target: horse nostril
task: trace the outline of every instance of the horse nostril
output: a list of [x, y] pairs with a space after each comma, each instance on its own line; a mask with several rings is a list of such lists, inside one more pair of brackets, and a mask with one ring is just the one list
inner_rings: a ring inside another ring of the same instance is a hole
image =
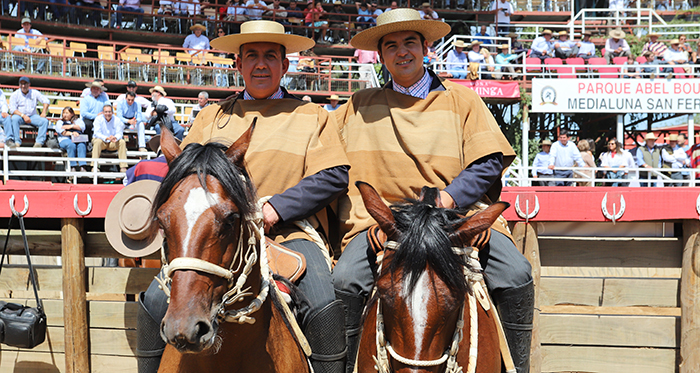
[[196, 341], [201, 341], [202, 338], [210, 332], [211, 328], [208, 322], [200, 321], [195, 325]]

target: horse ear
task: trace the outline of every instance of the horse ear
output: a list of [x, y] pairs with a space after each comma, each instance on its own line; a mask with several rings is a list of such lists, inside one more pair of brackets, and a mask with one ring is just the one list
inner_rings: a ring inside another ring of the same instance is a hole
[[176, 141], [174, 136], [168, 129], [164, 127], [161, 132], [160, 147], [168, 163], [171, 163], [182, 151], [180, 147]]
[[439, 196], [439, 189], [425, 186], [421, 189], [421, 194], [419, 198], [419, 201], [426, 203], [432, 206], [438, 206]]
[[492, 224], [496, 221], [503, 211], [511, 205], [506, 202], [497, 202], [484, 210], [472, 216], [465, 222], [451, 235], [450, 239], [457, 239], [462, 242], [469, 242], [469, 240], [485, 230], [490, 228]]
[[253, 131], [255, 127], [257, 121], [257, 117], [256, 117], [247, 131], [240, 136], [227, 150], [225, 154], [230, 161], [240, 168], [244, 168], [243, 162], [245, 154], [249, 146]]
[[369, 184], [358, 180], [355, 184], [359, 190], [366, 208], [369, 213], [377, 222], [382, 231], [386, 234], [389, 239], [394, 240], [398, 239], [398, 233], [393, 215], [390, 208], [385, 204], [375, 189]]

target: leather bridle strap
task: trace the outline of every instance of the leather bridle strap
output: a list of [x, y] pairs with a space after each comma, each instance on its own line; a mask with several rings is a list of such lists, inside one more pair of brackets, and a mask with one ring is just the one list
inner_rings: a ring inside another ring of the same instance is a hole
[[185, 257], [180, 257], [172, 260], [165, 269], [165, 273], [167, 277], [171, 277], [173, 272], [180, 270], [193, 270], [202, 272], [224, 278], [229, 281], [233, 278], [233, 274], [231, 270], [228, 270], [220, 266], [197, 258]]

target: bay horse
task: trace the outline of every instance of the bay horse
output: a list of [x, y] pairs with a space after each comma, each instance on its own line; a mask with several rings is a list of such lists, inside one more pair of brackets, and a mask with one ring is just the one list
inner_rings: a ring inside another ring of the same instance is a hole
[[[483, 299], [477, 303], [478, 291], [486, 298], [480, 285], [474, 287], [467, 277], [480, 274], [465, 256], [464, 248], [471, 246], [473, 239], [491, 226], [508, 204], [499, 202], [469, 218], [465, 218], [459, 211], [440, 208], [438, 189], [424, 187], [419, 200], [387, 206], [372, 186], [358, 181], [358, 187], [367, 210], [377, 223], [387, 239], [375, 283], [375, 293], [365, 309], [363, 330], [358, 351], [357, 372], [456, 372], [501, 373], [501, 357], [495, 317], [481, 306]], [[478, 352], [470, 357], [470, 351], [476, 348]]]
[[262, 244], [261, 216], [257, 207], [254, 187], [244, 168], [244, 159], [255, 124], [229, 147], [217, 143], [189, 144], [182, 152], [171, 133], [164, 129], [161, 136], [161, 147], [170, 168], [154, 200], [153, 214], [164, 234], [165, 240], [162, 288], [169, 296], [169, 307], [161, 325], [161, 336], [167, 343], [158, 372], [309, 372], [306, 356], [294, 334], [281, 302], [284, 302], [271, 278]]

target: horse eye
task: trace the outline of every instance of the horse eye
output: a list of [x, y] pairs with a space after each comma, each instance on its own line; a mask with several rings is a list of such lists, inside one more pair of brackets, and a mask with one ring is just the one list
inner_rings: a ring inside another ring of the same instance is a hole
[[233, 226], [240, 217], [240, 214], [234, 212], [226, 215], [225, 220], [226, 223]]

